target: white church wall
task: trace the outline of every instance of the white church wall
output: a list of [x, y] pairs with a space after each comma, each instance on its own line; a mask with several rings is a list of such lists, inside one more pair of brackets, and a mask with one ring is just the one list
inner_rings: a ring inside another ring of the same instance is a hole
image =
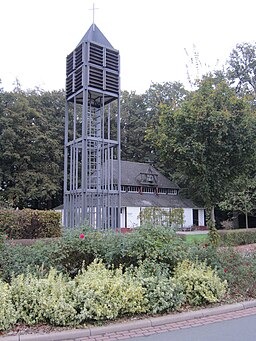
[[[127, 207], [127, 226], [125, 226], [125, 212], [124, 208], [122, 211], [121, 222], [121, 227], [125, 227], [132, 228], [138, 226], [140, 226], [140, 222], [139, 215], [142, 208], [136, 207]], [[191, 208], [184, 208], [184, 222], [183, 227], [189, 227], [193, 226], [193, 209]], [[204, 210], [200, 208], [199, 213], [199, 225], [204, 226]]]
[[184, 208], [184, 223], [183, 227], [191, 227], [193, 224], [193, 210], [190, 208]]
[[124, 225], [126, 225], [125, 222], [126, 208], [124, 207], [121, 208], [121, 213], [120, 222], [121, 228], [123, 228], [128, 227]]
[[199, 208], [198, 213], [199, 226], [204, 226], [206, 225], [205, 220], [204, 209], [200, 209]]
[[[140, 226], [140, 221], [139, 216], [141, 209], [142, 208], [136, 207], [129, 207], [125, 208], [123, 207], [121, 211], [121, 226], [122, 228], [126, 227], [131, 228], [138, 226]], [[183, 227], [189, 227], [193, 226], [193, 209], [191, 208], [184, 208], [184, 222]], [[205, 226], [206, 224], [205, 220], [204, 209], [199, 209], [198, 212], [198, 222], [199, 226]], [[61, 212], [62, 226], [64, 222], [64, 218], [63, 209], [57, 209], [54, 211]], [[126, 221], [125, 217], [127, 211], [127, 227], [125, 221]]]
[[140, 208], [138, 207], [127, 207], [127, 226], [125, 227], [132, 228], [133, 228], [140, 225], [140, 218], [139, 220]]

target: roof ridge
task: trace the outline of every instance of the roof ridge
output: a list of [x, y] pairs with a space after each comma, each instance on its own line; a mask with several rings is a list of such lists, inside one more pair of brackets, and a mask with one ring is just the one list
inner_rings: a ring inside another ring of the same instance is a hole
[[92, 24], [83, 37], [79, 43], [78, 46], [82, 43], [85, 42], [94, 42], [109, 48], [113, 49], [113, 47], [106, 37], [104, 35], [97, 26], [96, 24]]

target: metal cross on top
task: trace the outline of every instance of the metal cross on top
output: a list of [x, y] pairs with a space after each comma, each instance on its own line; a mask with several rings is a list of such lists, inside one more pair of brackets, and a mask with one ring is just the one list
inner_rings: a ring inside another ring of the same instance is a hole
[[94, 2], [93, 4], [93, 8], [92, 9], [88, 9], [93, 11], [93, 32], [95, 28], [95, 11], [99, 8], [96, 8]]

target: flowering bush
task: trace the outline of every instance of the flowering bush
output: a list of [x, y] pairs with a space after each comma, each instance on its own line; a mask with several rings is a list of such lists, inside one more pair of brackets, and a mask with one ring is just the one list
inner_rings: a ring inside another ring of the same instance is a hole
[[118, 267], [121, 263], [126, 268], [132, 265], [137, 266], [139, 262], [149, 258], [160, 263], [165, 267], [172, 268], [176, 265], [179, 260], [183, 259], [186, 252], [187, 245], [182, 239], [178, 237], [173, 229], [161, 226], [145, 225], [134, 229], [132, 233], [128, 233], [122, 236], [118, 235], [113, 237], [111, 234], [107, 234], [105, 240], [105, 253], [103, 256], [104, 261], [108, 264], [113, 264]]
[[177, 265], [174, 271], [174, 278], [177, 284], [182, 286], [185, 297], [186, 302], [191, 305], [201, 305], [211, 303], [215, 303], [220, 301], [224, 298], [227, 291], [227, 280], [221, 280], [216, 271], [211, 268], [204, 263], [200, 262], [196, 262], [192, 263], [191, 261], [185, 260]]
[[218, 270], [219, 276], [223, 279], [227, 280], [230, 292], [233, 297], [244, 298], [256, 298], [256, 255], [248, 253], [249, 254], [242, 255], [239, 253], [232, 250], [225, 250], [225, 252], [220, 252], [218, 259]]

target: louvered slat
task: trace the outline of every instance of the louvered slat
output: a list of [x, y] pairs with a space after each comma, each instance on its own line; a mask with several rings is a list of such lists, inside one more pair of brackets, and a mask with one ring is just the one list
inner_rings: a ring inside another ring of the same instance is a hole
[[106, 71], [106, 90], [109, 91], [117, 93], [119, 92], [119, 78], [118, 74], [113, 73]]
[[83, 62], [82, 55], [82, 49], [83, 45], [81, 43], [75, 50], [75, 66], [76, 70], [79, 66], [81, 66]]
[[81, 67], [75, 71], [75, 92], [82, 88], [82, 67]]
[[66, 59], [66, 75], [68, 76], [73, 70], [73, 52], [69, 54]]
[[98, 68], [90, 67], [89, 72], [89, 86], [91, 86], [99, 89], [103, 89], [103, 70]]
[[92, 43], [90, 43], [89, 58], [89, 62], [93, 64], [100, 65], [98, 66], [103, 66], [103, 47], [97, 45]]
[[69, 75], [66, 79], [66, 96], [69, 97], [73, 92], [73, 74]]
[[119, 57], [118, 52], [107, 49], [106, 50], [106, 67], [114, 70], [117, 71], [119, 70]]

